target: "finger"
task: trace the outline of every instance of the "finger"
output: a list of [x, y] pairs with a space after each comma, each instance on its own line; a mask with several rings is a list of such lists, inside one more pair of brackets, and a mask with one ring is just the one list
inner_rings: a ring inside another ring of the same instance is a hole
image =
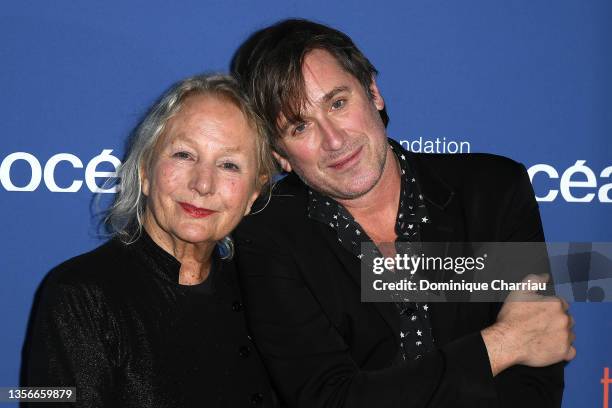
[[542, 300], [543, 296], [538, 294], [534, 291], [524, 290], [514, 290], [507, 296], [506, 301], [517, 302], [530, 302]]
[[530, 282], [539, 283], [545, 283], [549, 281], [550, 279], [550, 274], [546, 273], [542, 274], [530, 274], [524, 277], [522, 281], [523, 282], [532, 281]]
[[570, 361], [576, 357], [576, 352], [577, 354], [575, 347], [571, 346], [568, 351], [565, 357], [565, 361]]
[[[516, 290], [509, 293], [508, 300], [513, 301], [536, 301], [540, 300], [545, 297], [537, 292], [537, 290], [531, 290], [527, 289], [525, 290]], [[546, 283], [550, 277], [548, 274], [529, 274], [524, 277], [522, 281], [524, 283]]]
[[564, 299], [560, 297], [557, 298], [560, 300], [563, 310], [563, 311], [567, 312], [568, 308], [569, 310], [569, 305], [567, 301]]

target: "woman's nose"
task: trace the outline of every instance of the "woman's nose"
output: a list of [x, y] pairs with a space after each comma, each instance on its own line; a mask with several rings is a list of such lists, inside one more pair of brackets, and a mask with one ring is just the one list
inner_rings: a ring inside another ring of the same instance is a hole
[[199, 164], [194, 167], [191, 176], [189, 188], [194, 191], [200, 195], [205, 195], [214, 193], [215, 189], [215, 167], [207, 164]]

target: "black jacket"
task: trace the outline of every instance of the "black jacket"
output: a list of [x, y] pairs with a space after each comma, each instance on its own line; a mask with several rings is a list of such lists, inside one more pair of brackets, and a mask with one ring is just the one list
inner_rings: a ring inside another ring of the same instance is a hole
[[[24, 352], [22, 372], [22, 385], [37, 386], [76, 386], [77, 404], [65, 403], [65, 407], [152, 407], [239, 407], [272, 406], [273, 399], [263, 365], [247, 333], [242, 305], [232, 262], [216, 260], [208, 279], [202, 284], [189, 287], [178, 284], [179, 262], [159, 247], [145, 233], [137, 242], [127, 246], [114, 239], [91, 252], [72, 259], [53, 269], [43, 283], [36, 300]], [[46, 405], [33, 402], [32, 407], [41, 407]]]
[[[537, 407], [560, 407], [563, 387], [563, 364], [544, 368], [512, 367], [493, 378], [480, 330], [494, 323], [501, 304], [471, 303], [441, 303], [429, 304], [433, 334], [438, 350], [420, 359], [393, 366], [399, 345], [399, 315], [392, 303], [361, 303], [360, 298], [360, 265], [358, 259], [338, 244], [335, 232], [323, 224], [307, 217], [307, 187], [294, 175], [289, 175], [276, 186], [272, 199], [263, 212], [246, 218], [236, 232], [239, 272], [247, 307], [247, 319], [273, 381], [281, 396], [290, 406], [309, 408], [322, 407]], [[421, 185], [432, 223], [423, 225], [421, 238], [425, 242], [447, 241], [451, 242], [540, 241], [544, 239], [538, 208], [525, 168], [512, 160], [485, 154], [430, 155], [406, 153]]]

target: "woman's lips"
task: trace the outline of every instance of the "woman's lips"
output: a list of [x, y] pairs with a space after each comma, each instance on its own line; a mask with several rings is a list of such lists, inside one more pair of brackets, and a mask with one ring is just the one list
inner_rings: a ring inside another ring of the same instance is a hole
[[195, 218], [203, 218], [217, 212], [217, 211], [212, 210], [204, 208], [200, 208], [189, 204], [187, 203], [181, 202], [179, 203], [185, 212], [186, 212], [191, 216]]
[[342, 170], [349, 167], [356, 162], [358, 157], [362, 151], [362, 147], [359, 147], [354, 153], [347, 157], [328, 166], [336, 170]]

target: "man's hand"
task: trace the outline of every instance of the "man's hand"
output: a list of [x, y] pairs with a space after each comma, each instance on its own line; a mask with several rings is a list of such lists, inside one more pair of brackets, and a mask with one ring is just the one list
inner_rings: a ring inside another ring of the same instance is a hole
[[[535, 367], [547, 366], [564, 360], [569, 361], [575, 357], [576, 351], [572, 344], [575, 338], [572, 328], [575, 320], [568, 314], [568, 304], [561, 298], [549, 296], [543, 296], [531, 291], [515, 291], [509, 295], [498, 315], [496, 323], [481, 331], [482, 336], [488, 351], [492, 372], [494, 376], [512, 365], [520, 364]], [[549, 275], [529, 275], [524, 280], [528, 279], [534, 282], [545, 282], [549, 280]]]

